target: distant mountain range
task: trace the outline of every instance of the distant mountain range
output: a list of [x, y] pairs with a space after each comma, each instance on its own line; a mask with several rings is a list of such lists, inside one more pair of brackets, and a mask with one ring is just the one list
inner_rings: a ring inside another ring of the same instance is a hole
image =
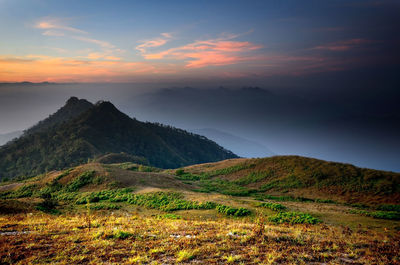
[[23, 134], [23, 131], [15, 131], [13, 132], [6, 133], [4, 134], [0, 134], [0, 146], [5, 144], [10, 141], [16, 138], [17, 138]]
[[165, 168], [175, 168], [187, 165], [201, 163], [217, 161], [230, 158], [236, 158], [236, 155], [203, 136], [198, 135], [179, 129], [155, 123], [146, 123], [133, 119], [121, 112], [111, 102], [100, 102], [93, 104], [83, 99], [71, 97], [61, 109], [36, 125], [25, 131], [21, 137], [10, 142], [0, 148], [0, 177], [12, 177], [24, 175], [29, 176], [37, 175], [46, 171], [74, 166], [111, 153], [125, 153], [129, 155], [146, 159], [150, 165]]
[[255, 141], [249, 140], [245, 138], [237, 136], [233, 134], [222, 131], [212, 128], [203, 128], [201, 129], [196, 129], [191, 131], [197, 134], [202, 135], [214, 141], [225, 148], [230, 150], [241, 157], [253, 158], [262, 157], [267, 157], [277, 155], [262, 144]]

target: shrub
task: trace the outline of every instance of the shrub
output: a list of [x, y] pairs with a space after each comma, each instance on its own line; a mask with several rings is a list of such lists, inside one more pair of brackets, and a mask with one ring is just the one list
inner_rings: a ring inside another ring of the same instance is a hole
[[310, 214], [298, 212], [281, 212], [273, 216], [269, 217], [269, 221], [270, 221], [277, 224], [283, 223], [296, 224], [314, 224], [318, 223], [322, 221], [310, 215]]
[[286, 207], [282, 205], [277, 203], [273, 203], [265, 202], [266, 203], [261, 203], [258, 205], [259, 207], [268, 208], [274, 211], [283, 211], [287, 209]]
[[384, 204], [383, 205], [379, 205], [377, 208], [377, 210], [384, 211], [391, 211], [400, 212], [400, 205]]
[[76, 178], [70, 182], [66, 188], [66, 191], [72, 192], [77, 191], [88, 184], [92, 183], [94, 175], [95, 175], [95, 171], [88, 171], [83, 173]]
[[58, 214], [59, 212], [60, 211], [56, 210], [56, 207], [58, 204], [53, 198], [51, 194], [49, 193], [43, 193], [40, 197], [44, 200], [36, 206], [36, 209], [41, 211], [54, 214]]
[[378, 219], [396, 220], [400, 220], [400, 214], [399, 212], [391, 211], [375, 211], [357, 210], [351, 210], [350, 213], [358, 214], [371, 217]]
[[5, 193], [7, 198], [20, 198], [31, 197], [37, 191], [37, 187], [39, 187], [35, 184], [30, 184], [32, 185], [25, 185], [14, 191], [8, 192], [10, 193]]
[[132, 233], [120, 230], [115, 230], [111, 236], [109, 236], [109, 238], [122, 239], [126, 239], [133, 236], [133, 234]]
[[216, 209], [219, 213], [222, 213], [229, 216], [237, 216], [235, 217], [250, 215], [251, 213], [251, 211], [247, 209], [242, 207], [238, 208], [222, 205], [218, 205], [217, 204]]
[[200, 202], [188, 201], [181, 198], [183, 197], [180, 193], [168, 192], [153, 192], [155, 193], [139, 194], [134, 194], [128, 199], [128, 203], [135, 204], [135, 205], [144, 206], [148, 208], [158, 209], [167, 212], [179, 210], [202, 209], [210, 209], [215, 208], [216, 204], [212, 202], [198, 203]]
[[109, 204], [93, 204], [95, 205], [90, 205], [90, 209], [93, 210], [116, 210], [121, 208], [122, 207], [121, 205]]

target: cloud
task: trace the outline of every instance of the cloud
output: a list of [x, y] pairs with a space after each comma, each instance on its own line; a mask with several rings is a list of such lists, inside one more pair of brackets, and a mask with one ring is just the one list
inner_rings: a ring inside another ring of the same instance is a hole
[[82, 57], [92, 60], [95, 60], [102, 59], [116, 61], [122, 60], [122, 58], [111, 55], [108, 54], [110, 53], [100, 53], [92, 52], [94, 53], [89, 53], [86, 57]]
[[[39, 29], [46, 29], [45, 33], [53, 32], [55, 31], [48, 31], [51, 30], [61, 30], [76, 33], [82, 34], [86, 34], [87, 32], [84, 31], [73, 27], [68, 26], [63, 24], [60, 19], [58, 19], [52, 18], [54, 19], [50, 19], [39, 21], [41, 22], [36, 23], [35, 27]], [[42, 33], [45, 35], [47, 34]]]
[[107, 48], [111, 49], [116, 47], [110, 43], [106, 41], [99, 40], [91, 38], [84, 37], [80, 36], [72, 36], [74, 39], [86, 42], [95, 44], [101, 46], [103, 48]]
[[96, 39], [88, 37], [77, 35], [78, 34], [88, 34], [88, 32], [81, 30], [77, 28], [71, 27], [62, 22], [62, 19], [56, 18], [49, 19], [45, 19], [35, 24], [35, 28], [46, 30], [41, 35], [50, 36], [63, 36], [75, 39], [81, 41], [98, 45], [99, 46], [104, 49], [114, 49], [115, 47], [114, 45], [106, 41]]
[[224, 34], [221, 38], [198, 41], [182, 46], [155, 53], [143, 53], [144, 58], [149, 60], [160, 59], [167, 59], [182, 60], [186, 61], [186, 68], [199, 68], [209, 66], [217, 66], [233, 64], [244, 61], [246, 61], [254, 57], [244, 56], [243, 53], [260, 49], [264, 46], [254, 44], [246, 41], [232, 41], [238, 36], [231, 34]]
[[158, 38], [150, 40], [142, 41], [143, 43], [137, 46], [136, 45], [136, 49], [140, 51], [142, 54], [146, 53], [148, 48], [151, 48], [163, 46], [165, 44], [171, 39], [172, 39], [172, 34], [170, 33], [161, 33], [161, 36], [164, 38]]
[[376, 42], [375, 41], [364, 39], [354, 38], [356, 39], [352, 39], [335, 42], [317, 46], [311, 49], [318, 50], [337, 51], [346, 51], [357, 48], [365, 44], [368, 44]]
[[79, 82], [105, 82], [123, 80], [130, 78], [135, 78], [138, 80], [147, 76], [167, 72], [162, 65], [152, 64], [144, 62], [133, 62], [119, 61], [120, 58], [109, 56], [100, 57], [92, 53], [92, 60], [80, 58], [55, 57], [44, 55], [33, 55], [23, 56], [0, 56], [0, 69], [8, 69], [6, 70], [0, 70], [0, 80], [3, 82], [16, 82], [29, 80], [35, 82], [47, 81], [64, 82], [78, 81]]
[[64, 36], [65, 34], [59, 31], [55, 30], [46, 30], [46, 31], [42, 33], [42, 35], [49, 36]]

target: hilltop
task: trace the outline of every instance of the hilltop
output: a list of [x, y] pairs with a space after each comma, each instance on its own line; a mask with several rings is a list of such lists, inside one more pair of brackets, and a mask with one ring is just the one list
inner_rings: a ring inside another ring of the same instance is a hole
[[237, 157], [236, 155], [204, 137], [175, 128], [155, 123], [145, 123], [132, 118], [121, 112], [111, 102], [99, 102], [94, 105], [85, 100], [79, 100], [73, 97], [67, 101], [65, 106], [45, 120], [26, 131], [24, 135], [0, 148], [0, 177], [32, 176], [49, 171], [78, 165], [111, 153], [123, 153], [147, 160], [150, 165], [163, 168], [174, 168], [192, 164], [217, 161]]
[[217, 162], [189, 166], [176, 171], [182, 179], [193, 180], [203, 187], [200, 191], [216, 191], [231, 195], [245, 196], [269, 194], [290, 197], [303, 197], [328, 200], [336, 200], [349, 203], [357, 203], [361, 202], [369, 204], [380, 203], [398, 203], [400, 199], [400, 173], [361, 168], [348, 164], [333, 162], [298, 156], [276, 156], [267, 158], [251, 159], [234, 159]]

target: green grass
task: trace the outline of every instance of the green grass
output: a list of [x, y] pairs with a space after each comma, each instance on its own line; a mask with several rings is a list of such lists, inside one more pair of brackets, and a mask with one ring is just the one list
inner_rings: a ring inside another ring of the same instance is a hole
[[389, 211], [400, 212], [400, 205], [386, 204], [382, 204], [384, 205], [379, 205], [376, 209], [380, 211]]
[[225, 168], [203, 173], [203, 177], [205, 178], [209, 178], [221, 175], [226, 175], [230, 174], [243, 170], [253, 168], [257, 165], [254, 163], [242, 163], [229, 167]]
[[182, 169], [177, 169], [175, 173], [176, 177], [175, 178], [179, 180], [188, 181], [197, 181], [201, 179], [202, 179], [202, 177], [198, 175], [193, 174], [189, 172], [186, 172]]
[[287, 209], [286, 207], [282, 205], [277, 203], [273, 203], [265, 202], [266, 203], [261, 203], [258, 205], [259, 207], [268, 208], [274, 211], [279, 211], [277, 212], [283, 211]]
[[272, 171], [256, 172], [252, 172], [247, 175], [246, 176], [234, 181], [235, 184], [242, 185], [247, 185], [251, 183], [255, 183], [257, 182], [273, 176], [274, 175], [274, 171], [270, 170]]
[[400, 220], [400, 213], [395, 211], [375, 211], [357, 210], [351, 210], [350, 213], [363, 215], [366, 216], [372, 217], [378, 219], [396, 220]]
[[248, 196], [255, 191], [241, 186], [229, 181], [220, 179], [214, 179], [212, 180], [203, 180], [197, 185], [201, 186], [201, 188], [194, 191], [210, 193], [211, 192], [216, 192], [221, 193], [226, 195], [237, 196]]
[[[313, 199], [302, 197], [284, 196], [275, 196], [264, 194], [254, 194], [254, 196], [253, 197], [259, 200], [265, 200], [284, 201], [303, 202], [317, 202], [315, 199]], [[318, 202], [324, 202], [326, 201], [324, 200], [316, 199], [319, 200]], [[327, 201], [331, 202], [331, 200], [326, 200]]]
[[95, 171], [87, 171], [75, 178], [65, 187], [66, 191], [71, 192], [77, 191], [81, 188], [89, 184], [93, 183], [94, 175], [95, 175]]
[[182, 219], [182, 216], [169, 213], [168, 214], [160, 215], [157, 216], [159, 220], [160, 219], [174, 219], [172, 220]]
[[13, 191], [8, 191], [0, 193], [0, 198], [20, 198], [31, 197], [35, 195], [38, 190], [38, 186], [36, 184], [33, 184], [29, 185], [25, 185]]
[[279, 212], [279, 213], [275, 215], [268, 218], [269, 221], [278, 224], [284, 223], [295, 224], [316, 224], [322, 221], [310, 215], [310, 214], [298, 212]]

